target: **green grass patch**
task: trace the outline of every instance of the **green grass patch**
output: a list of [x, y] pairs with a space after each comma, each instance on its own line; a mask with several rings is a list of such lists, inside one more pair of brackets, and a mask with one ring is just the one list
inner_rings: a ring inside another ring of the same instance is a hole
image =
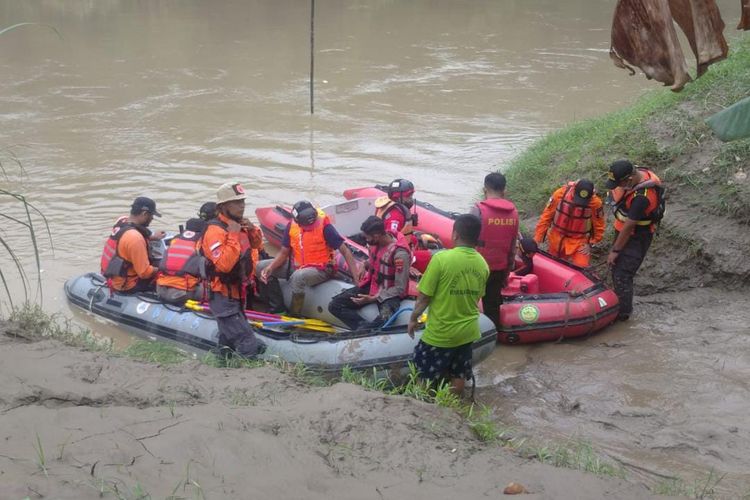
[[523, 454], [527, 453], [541, 462], [550, 465], [584, 471], [604, 476], [625, 477], [624, 469], [605, 459], [593, 449], [590, 443], [586, 441], [571, 440], [566, 442], [538, 445], [533, 445], [526, 443], [521, 452]]
[[334, 382], [332, 378], [318, 371], [314, 370], [302, 363], [292, 363], [279, 358], [272, 360], [265, 359], [245, 358], [238, 355], [222, 356], [218, 356], [212, 353], [208, 353], [201, 358], [201, 362], [208, 365], [216, 368], [237, 369], [251, 369], [261, 367], [270, 366], [275, 368], [299, 381], [312, 386], [327, 386]]
[[173, 364], [180, 363], [192, 357], [187, 353], [175, 347], [165, 343], [157, 341], [137, 340], [122, 351], [125, 356], [143, 361], [161, 364]]
[[38, 433], [35, 433], [36, 438], [36, 442], [34, 444], [34, 449], [36, 456], [36, 463], [38, 467], [44, 474], [46, 477], [48, 474], [46, 463], [46, 457], [42, 443]]
[[32, 340], [47, 338], [52, 338], [73, 346], [86, 348], [87, 350], [112, 352], [113, 346], [111, 339], [99, 337], [88, 329], [76, 325], [69, 319], [60, 314], [48, 314], [40, 306], [35, 304], [25, 303], [24, 305], [13, 309], [10, 314], [6, 326], [6, 334]]
[[678, 247], [682, 249], [682, 256], [692, 260], [702, 256], [705, 253], [702, 242], [678, 227], [672, 225], [665, 221], [659, 228], [659, 237], [666, 239], [672, 242]]
[[499, 445], [512, 450], [520, 456], [558, 467], [584, 471], [603, 476], [624, 477], [624, 469], [605, 459], [593, 449], [589, 442], [570, 440], [563, 443], [545, 444], [541, 445], [532, 440], [520, 436], [516, 436], [512, 429], [495, 419], [492, 408], [464, 400], [454, 394], [449, 383], [429, 384], [419, 379], [415, 365], [409, 363], [410, 371], [404, 384], [396, 385], [378, 375], [376, 370], [361, 372], [346, 367], [342, 370], [341, 381], [358, 385], [370, 390], [382, 391], [390, 395], [400, 395], [435, 404], [455, 411], [464, 418], [467, 425], [479, 440], [486, 443]]
[[[537, 141], [510, 163], [504, 171], [508, 180], [508, 194], [522, 212], [532, 215], [539, 213], [552, 192], [565, 181], [582, 177], [590, 177], [599, 187], [602, 192], [608, 164], [619, 158], [627, 158], [635, 163], [656, 168], [659, 172], [681, 155], [688, 154], [701, 148], [710, 131], [703, 121], [705, 116], [750, 95], [750, 37], [743, 36], [734, 43], [729, 59], [711, 66], [707, 74], [686, 86], [682, 92], [676, 93], [663, 89], [650, 92], [626, 109], [581, 122], [551, 133]], [[719, 168], [738, 157], [747, 165], [750, 140], [720, 145], [716, 163]], [[725, 212], [738, 209], [731, 205], [717, 208]], [[679, 175], [679, 171], [670, 172], [663, 176], [669, 181], [672, 174]]]
[[[680, 478], [668, 479], [658, 483], [651, 489], [655, 494], [669, 496], [680, 496], [699, 499], [710, 498], [716, 497], [717, 493], [716, 489], [719, 483], [724, 479], [725, 475], [718, 475], [712, 469], [705, 477], [697, 479], [692, 482], [688, 482]], [[744, 499], [749, 496], [743, 496]]]

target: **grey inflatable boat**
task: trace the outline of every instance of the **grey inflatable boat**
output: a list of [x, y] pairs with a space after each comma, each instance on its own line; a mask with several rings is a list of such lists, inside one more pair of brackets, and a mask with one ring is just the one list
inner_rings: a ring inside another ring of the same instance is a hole
[[[421, 334], [419, 330], [413, 340], [406, 334], [406, 327], [414, 301], [410, 299], [402, 301], [401, 312], [389, 326], [379, 330], [351, 331], [344, 328], [340, 321], [328, 312], [329, 299], [352, 285], [342, 280], [330, 280], [308, 290], [305, 307], [302, 312], [305, 317], [321, 319], [339, 327], [336, 333], [314, 332], [295, 329], [255, 328], [256, 337], [267, 347], [261, 357], [269, 360], [280, 359], [294, 363], [303, 363], [312, 368], [324, 371], [338, 371], [347, 366], [356, 369], [369, 369], [373, 367], [389, 370], [393, 373], [404, 373]], [[189, 349], [204, 351], [215, 346], [218, 336], [216, 323], [210, 315], [163, 303], [151, 294], [124, 295], [110, 292], [100, 274], [89, 273], [67, 280], [64, 287], [66, 295], [71, 303], [98, 316], [112, 321], [131, 332], [153, 338], [175, 342]], [[473, 344], [473, 360], [476, 365], [486, 358], [495, 347], [497, 335], [494, 325], [485, 315], [479, 315], [481, 338]], [[377, 306], [370, 304], [360, 311], [365, 320], [373, 320], [377, 315]], [[284, 280], [280, 280], [288, 305], [290, 293]]]

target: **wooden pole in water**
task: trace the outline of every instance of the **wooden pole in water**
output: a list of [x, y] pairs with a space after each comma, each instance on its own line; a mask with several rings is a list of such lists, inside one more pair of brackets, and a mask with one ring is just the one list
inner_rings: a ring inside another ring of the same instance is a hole
[[311, 0], [310, 32], [310, 109], [311, 115], [314, 114], [314, 24], [315, 4], [315, 0]]

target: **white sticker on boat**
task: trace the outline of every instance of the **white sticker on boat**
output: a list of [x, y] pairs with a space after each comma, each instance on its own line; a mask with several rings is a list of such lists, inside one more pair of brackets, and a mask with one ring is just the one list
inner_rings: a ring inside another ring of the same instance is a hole
[[598, 297], [598, 302], [601, 308], [605, 308], [608, 305], [606, 301], [602, 297]]
[[136, 308], [137, 313], [140, 314], [144, 314], [148, 309], [150, 304], [146, 302], [139, 302]]

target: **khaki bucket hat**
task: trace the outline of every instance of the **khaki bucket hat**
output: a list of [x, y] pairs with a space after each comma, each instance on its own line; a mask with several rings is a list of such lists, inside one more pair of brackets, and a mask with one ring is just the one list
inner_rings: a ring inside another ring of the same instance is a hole
[[217, 204], [238, 200], [245, 200], [246, 195], [244, 190], [240, 183], [234, 182], [223, 184], [217, 191]]

